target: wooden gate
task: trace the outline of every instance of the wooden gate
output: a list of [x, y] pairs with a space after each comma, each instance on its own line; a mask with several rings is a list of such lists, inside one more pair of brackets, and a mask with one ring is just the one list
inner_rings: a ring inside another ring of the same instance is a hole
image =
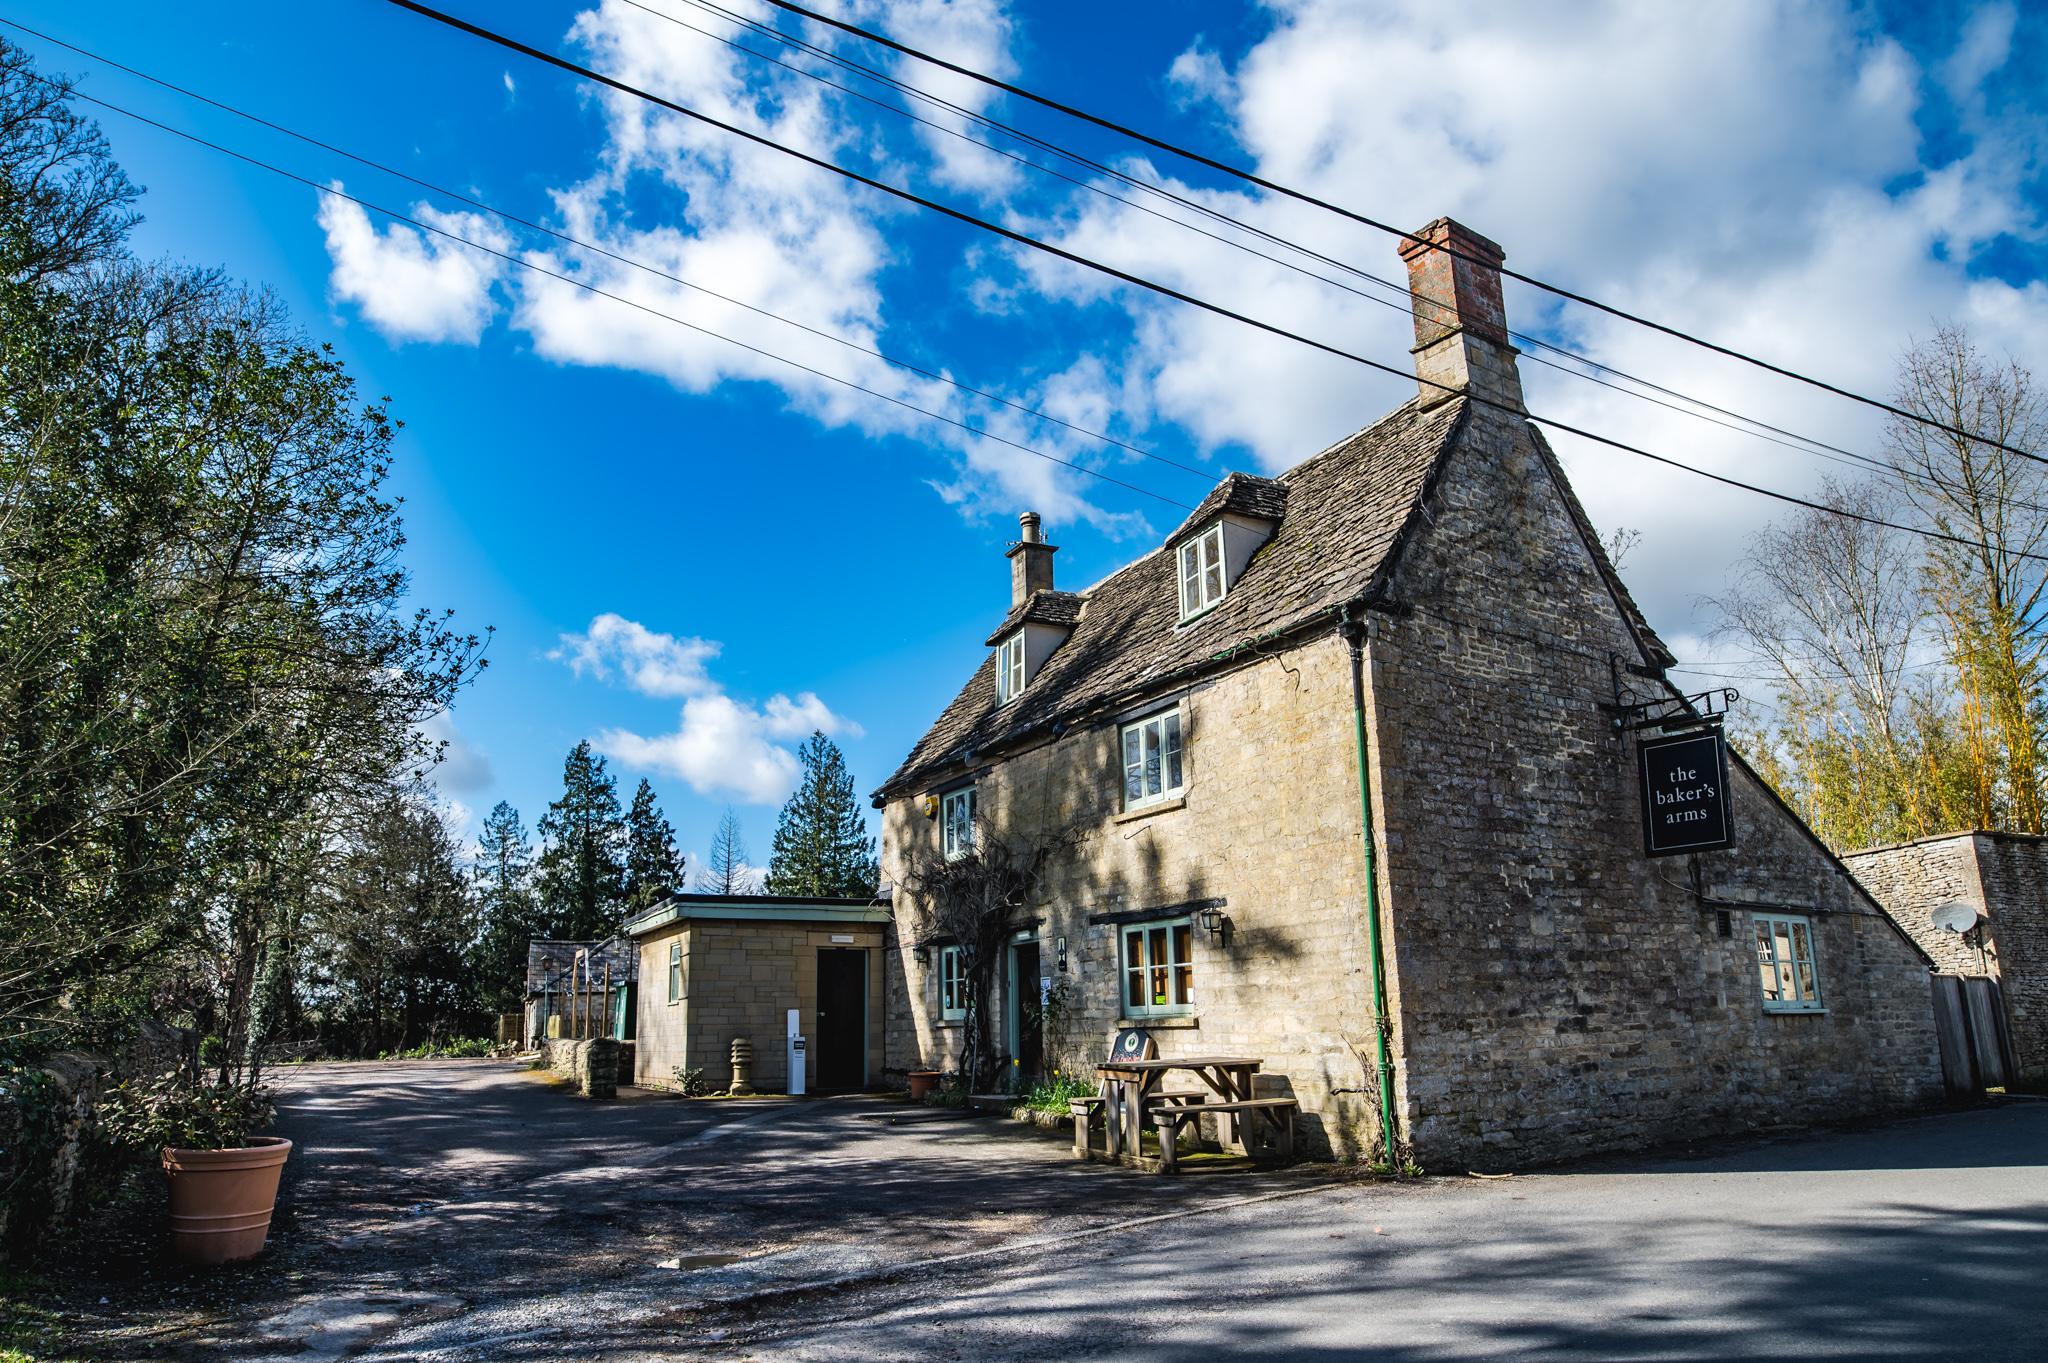
[[1933, 1006], [1946, 1089], [1953, 1098], [1979, 1097], [1986, 1088], [2007, 1087], [2017, 1077], [2018, 1069], [2008, 1029], [2007, 1015], [1998, 980], [1988, 976], [1932, 975]]

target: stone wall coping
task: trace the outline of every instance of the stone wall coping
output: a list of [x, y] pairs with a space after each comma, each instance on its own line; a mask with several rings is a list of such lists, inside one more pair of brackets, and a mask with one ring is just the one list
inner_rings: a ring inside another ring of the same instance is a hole
[[1968, 838], [1983, 837], [2004, 841], [2031, 843], [2048, 843], [2048, 835], [2027, 833], [2009, 830], [1969, 829], [1929, 835], [1904, 841], [1856, 849], [1841, 854], [1842, 859], [1846, 861], [1861, 857]]

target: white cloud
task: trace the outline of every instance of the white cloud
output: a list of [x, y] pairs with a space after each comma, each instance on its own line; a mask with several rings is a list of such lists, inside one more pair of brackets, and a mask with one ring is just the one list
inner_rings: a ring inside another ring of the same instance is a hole
[[516, 95], [516, 82], [508, 70], [501, 73], [503, 86], [508, 96]]
[[705, 667], [721, 651], [718, 643], [693, 637], [680, 637], [654, 631], [610, 611], [594, 618], [585, 633], [561, 633], [559, 646], [547, 654], [550, 659], [567, 663], [575, 674], [607, 681], [618, 678], [631, 689], [652, 697], [671, 698], [699, 695], [717, 690]]
[[[380, 232], [360, 205], [324, 194], [317, 213], [332, 264], [331, 287], [336, 298], [355, 303], [374, 327], [393, 340], [476, 342], [495, 311], [491, 289], [507, 267], [502, 261], [476, 249], [394, 222]], [[490, 219], [478, 214], [443, 212], [421, 203], [409, 211], [421, 222], [492, 249], [510, 250], [512, 240]]]
[[651, 737], [614, 726], [596, 735], [596, 747], [628, 767], [676, 776], [701, 795], [731, 797], [750, 803], [773, 804], [785, 798], [796, 782], [799, 765], [790, 746], [817, 731], [833, 736], [862, 736], [862, 726], [832, 711], [813, 691], [772, 695], [759, 707], [734, 699], [709, 675], [705, 665], [721, 651], [716, 642], [658, 632], [614, 613], [597, 615], [586, 632], [561, 634], [561, 646], [547, 654], [579, 674], [619, 683], [653, 697], [686, 697], [676, 731]]
[[430, 772], [435, 785], [444, 791], [459, 794], [473, 794], [489, 789], [495, 777], [488, 756], [459, 732], [450, 712], [444, 710], [431, 717], [420, 726], [419, 732], [428, 742], [440, 746], [441, 760]]
[[[1215, 101], [1260, 174], [1407, 228], [1447, 213], [1502, 242], [1512, 266], [1866, 393], [1886, 394], [1898, 354], [1936, 319], [1962, 320], [1994, 351], [2048, 354], [2048, 285], [2014, 286], [1967, 271], [1969, 257], [2005, 232], [2038, 243], [2045, 230], [2022, 179], [2040, 160], [2023, 127], [1972, 125], [1977, 136], [1959, 160], [1926, 165], [1916, 119], [1925, 87], [1918, 63], [1852, 5], [1647, 7], [1626, 3], [1471, 10], [1338, 0], [1295, 0], [1274, 6], [1274, 31], [1228, 67], [1197, 43], [1167, 73]], [[1284, 468], [1412, 395], [1413, 380], [1388, 377], [1059, 265], [1019, 255], [1019, 268], [1044, 299], [1118, 303], [1136, 325], [1128, 348], [1099, 352], [1117, 410], [1185, 428], [1210, 448], [1244, 445], [1265, 469]], [[1388, 309], [1096, 198], [1046, 218], [1061, 244], [1405, 369], [1412, 332], [1403, 295]], [[1711, 628], [1694, 599], [1720, 588], [1748, 533], [1784, 508], [1564, 436], [1557, 441], [1598, 524], [1645, 531], [1627, 574], [1657, 625], [1687, 644]], [[1852, 449], [1874, 451], [1882, 431], [1875, 413], [1511, 284], [1510, 322], [1665, 384]], [[1796, 494], [1842, 469], [1543, 369], [1526, 349], [1522, 369], [1532, 410]], [[1148, 178], [1402, 285], [1393, 239], [1326, 213], [1259, 193], [1192, 190], [1135, 161]], [[1994, 6], [1966, 26], [1941, 76], [1969, 86], [2007, 60], [2012, 38]], [[1315, 266], [1371, 294], [1374, 285]]]

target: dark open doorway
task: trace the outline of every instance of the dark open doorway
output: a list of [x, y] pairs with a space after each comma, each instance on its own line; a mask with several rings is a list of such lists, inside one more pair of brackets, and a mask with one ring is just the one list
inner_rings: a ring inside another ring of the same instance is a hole
[[815, 1088], [820, 1091], [860, 1089], [866, 1083], [865, 1054], [867, 1031], [867, 952], [856, 948], [820, 948], [818, 962], [817, 1035], [813, 1043], [815, 1058]]
[[1041, 960], [1039, 943], [1035, 940], [1014, 944], [1011, 948], [1010, 982], [1013, 997], [1011, 1052], [1015, 1060], [1020, 1089], [1043, 1079], [1043, 999], [1040, 976]]

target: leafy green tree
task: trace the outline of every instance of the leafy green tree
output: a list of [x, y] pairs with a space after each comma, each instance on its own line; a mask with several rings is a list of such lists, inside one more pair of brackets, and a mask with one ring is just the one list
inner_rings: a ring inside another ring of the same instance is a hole
[[766, 884], [768, 894], [825, 897], [869, 897], [876, 891], [879, 872], [875, 848], [841, 752], [822, 732], [815, 732], [799, 749], [802, 774], [797, 788], [780, 812]]
[[318, 905], [313, 985], [329, 1050], [371, 1055], [476, 1034], [483, 1022], [467, 957], [477, 921], [470, 881], [460, 864], [458, 844], [439, 813], [415, 792], [391, 792], [367, 811], [335, 875], [332, 891]]
[[674, 830], [660, 810], [649, 781], [641, 779], [628, 812], [624, 891], [629, 913], [645, 909], [663, 895], [680, 888], [684, 882], [684, 860], [677, 848]]
[[614, 778], [586, 740], [578, 743], [565, 760], [563, 795], [551, 805], [539, 826], [544, 845], [538, 863], [537, 891], [547, 936], [570, 940], [590, 940], [608, 937], [619, 929], [625, 904], [625, 822], [621, 817]]
[[733, 810], [727, 806], [715, 832], [704, 867], [699, 871], [695, 887], [698, 892], [726, 896], [748, 894], [754, 891], [755, 875], [749, 864], [749, 854], [739, 822]]
[[529, 941], [545, 935], [533, 884], [533, 858], [530, 842], [516, 808], [500, 800], [484, 820], [470, 874], [480, 920], [479, 936], [472, 954], [472, 972], [482, 1005], [494, 1013], [513, 1011], [521, 1005]]

